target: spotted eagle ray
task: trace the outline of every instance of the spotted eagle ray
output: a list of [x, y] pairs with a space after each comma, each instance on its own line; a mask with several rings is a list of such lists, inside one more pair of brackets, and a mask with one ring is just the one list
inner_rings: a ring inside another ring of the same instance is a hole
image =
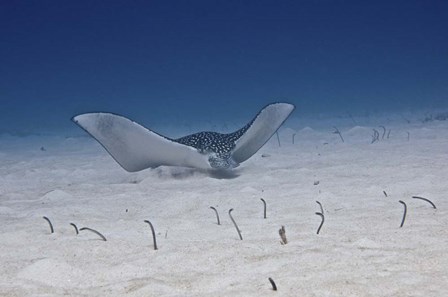
[[72, 120], [97, 140], [116, 161], [122, 167], [129, 172], [134, 172], [149, 168], [155, 168], [159, 166], [179, 166], [203, 169], [232, 169], [248, 159], [258, 151], [271, 137], [288, 117], [294, 109], [294, 105], [287, 103], [274, 103], [266, 106], [246, 125], [233, 133], [201, 132], [174, 139], [159, 134], [146, 128], [131, 120], [119, 115], [108, 113], [88, 113], [75, 116]]

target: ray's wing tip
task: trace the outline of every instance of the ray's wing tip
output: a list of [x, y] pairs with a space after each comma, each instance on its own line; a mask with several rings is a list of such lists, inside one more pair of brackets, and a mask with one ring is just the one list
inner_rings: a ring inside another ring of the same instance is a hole
[[82, 114], [74, 115], [71, 119], [73, 122], [79, 125], [79, 122], [95, 114], [99, 114], [97, 113], [84, 113]]
[[276, 102], [269, 104], [265, 107], [275, 107], [284, 108], [289, 111], [291, 112], [297, 107], [293, 104], [288, 102]]
[[79, 116], [81, 116], [81, 114], [77, 114], [79, 115], [75, 115], [70, 118], [71, 121], [77, 124], [79, 120]]
[[295, 104], [287, 102], [279, 102], [280, 105], [281, 103], [281, 105], [289, 108], [292, 109], [292, 110], [296, 108]]
[[84, 113], [73, 116], [71, 119], [74, 123], [80, 126], [83, 126], [84, 124], [94, 122], [101, 118], [113, 116], [114, 117], [123, 117], [116, 114], [105, 112], [86, 112], [88, 113]]
[[261, 113], [265, 111], [270, 111], [275, 112], [281, 114], [285, 117], [285, 119], [289, 117], [290, 114], [294, 111], [296, 107], [294, 104], [285, 102], [276, 102], [268, 105], [263, 109], [262, 109]]
[[268, 105], [276, 105], [274, 104], [285, 105], [294, 106], [294, 104], [289, 102], [280, 101], [276, 101]]

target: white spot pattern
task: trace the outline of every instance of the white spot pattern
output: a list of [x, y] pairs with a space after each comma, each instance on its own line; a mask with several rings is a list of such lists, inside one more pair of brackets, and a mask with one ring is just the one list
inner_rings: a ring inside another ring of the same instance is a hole
[[236, 142], [249, 128], [253, 122], [252, 120], [251, 122], [242, 128], [232, 133], [225, 134], [216, 132], [200, 132], [186, 136], [177, 139], [173, 139], [173, 141], [196, 148], [201, 153], [209, 155], [209, 159], [210, 165], [214, 168], [232, 168], [239, 165], [231, 159], [230, 153], [235, 146]]

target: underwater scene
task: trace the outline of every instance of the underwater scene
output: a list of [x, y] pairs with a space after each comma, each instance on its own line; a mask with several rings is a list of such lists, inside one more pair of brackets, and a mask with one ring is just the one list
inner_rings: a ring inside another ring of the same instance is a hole
[[0, 232], [0, 296], [262, 296], [448, 296], [448, 210], [448, 17], [448, 1], [348, 1], [326, 0], [288, 1], [6, 1], [0, 4]]

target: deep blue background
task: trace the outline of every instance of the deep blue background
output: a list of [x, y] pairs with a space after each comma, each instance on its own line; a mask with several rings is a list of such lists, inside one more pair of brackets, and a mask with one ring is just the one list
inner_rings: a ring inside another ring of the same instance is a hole
[[33, 132], [72, 127], [69, 118], [75, 114], [88, 111], [109, 111], [123, 114], [148, 125], [181, 119], [187, 121], [250, 117], [267, 102], [284, 100], [298, 104], [297, 115], [329, 112], [354, 113], [369, 110], [421, 109], [448, 106], [448, 1], [216, 1], [0, 1], [0, 101], [1, 105], [0, 132]]

